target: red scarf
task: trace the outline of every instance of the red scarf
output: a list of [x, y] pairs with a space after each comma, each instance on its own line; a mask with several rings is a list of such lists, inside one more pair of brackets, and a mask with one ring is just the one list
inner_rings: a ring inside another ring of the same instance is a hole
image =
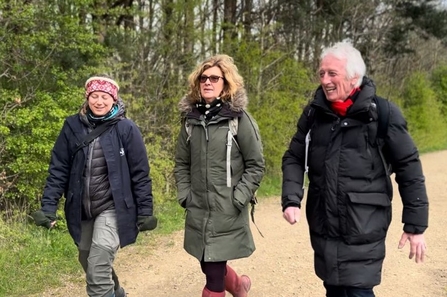
[[351, 99], [353, 95], [355, 95], [360, 89], [359, 87], [355, 87], [350, 93], [345, 101], [341, 102], [332, 102], [331, 105], [332, 110], [337, 114], [344, 117], [346, 114], [348, 109], [353, 103], [352, 99]]

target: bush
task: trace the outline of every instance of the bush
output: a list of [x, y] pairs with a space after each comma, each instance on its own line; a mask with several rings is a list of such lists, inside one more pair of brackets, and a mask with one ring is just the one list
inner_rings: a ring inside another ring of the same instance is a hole
[[420, 73], [414, 73], [406, 82], [404, 91], [401, 100], [408, 125], [409, 131], [413, 138], [419, 150], [423, 152], [433, 150], [438, 150], [446, 147], [447, 143], [447, 125], [441, 113], [442, 107], [441, 101], [437, 99], [436, 94], [431, 86], [431, 82], [428, 80], [427, 75]]

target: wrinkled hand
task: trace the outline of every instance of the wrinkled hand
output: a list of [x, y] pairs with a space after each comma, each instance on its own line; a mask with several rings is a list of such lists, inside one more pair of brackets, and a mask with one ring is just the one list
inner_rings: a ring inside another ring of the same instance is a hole
[[138, 216], [137, 223], [137, 225], [139, 229], [139, 231], [147, 231], [155, 229], [157, 227], [158, 221], [156, 217], [154, 216]]
[[423, 234], [414, 234], [406, 233], [404, 232], [401, 237], [400, 241], [399, 242], [398, 249], [402, 249], [405, 245], [408, 240], [410, 243], [410, 248], [409, 259], [411, 259], [415, 256], [415, 262], [417, 263], [421, 263], [423, 262], [425, 257], [425, 253], [427, 249], [425, 239]]
[[51, 229], [56, 223], [56, 215], [51, 213], [45, 213], [41, 210], [38, 210], [31, 214], [32, 218], [33, 218], [34, 222], [37, 226], [42, 226], [48, 229]]
[[289, 207], [288, 207], [284, 210], [283, 215], [284, 219], [292, 225], [300, 221], [301, 213], [301, 211], [299, 207], [291, 206]]

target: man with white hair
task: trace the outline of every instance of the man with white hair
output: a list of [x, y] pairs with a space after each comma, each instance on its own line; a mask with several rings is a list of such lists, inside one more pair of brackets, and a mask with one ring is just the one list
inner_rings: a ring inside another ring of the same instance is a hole
[[365, 74], [366, 68], [360, 52], [348, 43], [338, 43], [322, 52], [318, 74], [321, 81], [314, 98], [304, 110], [298, 122], [297, 131], [283, 157], [282, 168], [283, 172], [282, 203], [283, 217], [292, 225], [299, 221], [301, 214], [300, 208], [307, 173], [309, 181], [306, 207], [311, 243], [314, 253], [314, 265], [317, 276], [322, 279], [328, 297], [374, 297], [373, 287], [380, 284], [382, 267], [385, 254], [385, 240], [391, 217], [392, 188], [389, 165], [395, 174], [403, 204], [403, 233], [398, 246], [402, 249], [406, 242], [410, 243], [410, 259], [414, 258], [417, 263], [424, 261], [426, 245], [423, 233], [428, 225], [428, 200], [425, 187], [425, 181], [417, 148], [408, 133], [405, 119], [397, 106], [377, 96], [374, 84]]

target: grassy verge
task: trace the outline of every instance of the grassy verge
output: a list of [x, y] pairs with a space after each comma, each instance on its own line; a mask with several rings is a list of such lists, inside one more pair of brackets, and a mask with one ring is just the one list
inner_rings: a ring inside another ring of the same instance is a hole
[[79, 275], [81, 273], [79, 265], [74, 261], [76, 258], [76, 248], [71, 238], [67, 232], [55, 230], [51, 231], [24, 223], [6, 224], [0, 220], [0, 296], [25, 296], [32, 293], [40, 292], [49, 287], [60, 286], [63, 279], [67, 280], [67, 277]]
[[[83, 272], [77, 260], [77, 250], [67, 230], [63, 219], [58, 221], [58, 227], [52, 230], [36, 226], [24, 218], [13, 224], [0, 221], [0, 296], [22, 297], [42, 292], [50, 287], [58, 287], [69, 281], [76, 282], [83, 281]], [[170, 201], [161, 205], [156, 205], [157, 214], [159, 225], [152, 235], [163, 234], [169, 234], [182, 228], [184, 223], [184, 210], [174, 201]], [[279, 178], [265, 178], [258, 192], [258, 197], [277, 195], [280, 188]], [[146, 236], [139, 236], [136, 245], [147, 245]]]
[[[42, 292], [49, 288], [63, 286], [65, 282], [83, 282], [83, 272], [77, 260], [77, 249], [67, 230], [63, 219], [58, 221], [58, 227], [51, 231], [28, 222], [27, 218], [19, 219], [17, 223], [7, 224], [0, 220], [0, 296], [22, 297]], [[182, 228], [184, 221], [184, 212], [176, 202], [169, 202], [157, 207], [157, 216], [159, 220], [158, 228], [151, 235], [171, 233]], [[145, 244], [145, 236], [139, 236], [136, 245]]]

